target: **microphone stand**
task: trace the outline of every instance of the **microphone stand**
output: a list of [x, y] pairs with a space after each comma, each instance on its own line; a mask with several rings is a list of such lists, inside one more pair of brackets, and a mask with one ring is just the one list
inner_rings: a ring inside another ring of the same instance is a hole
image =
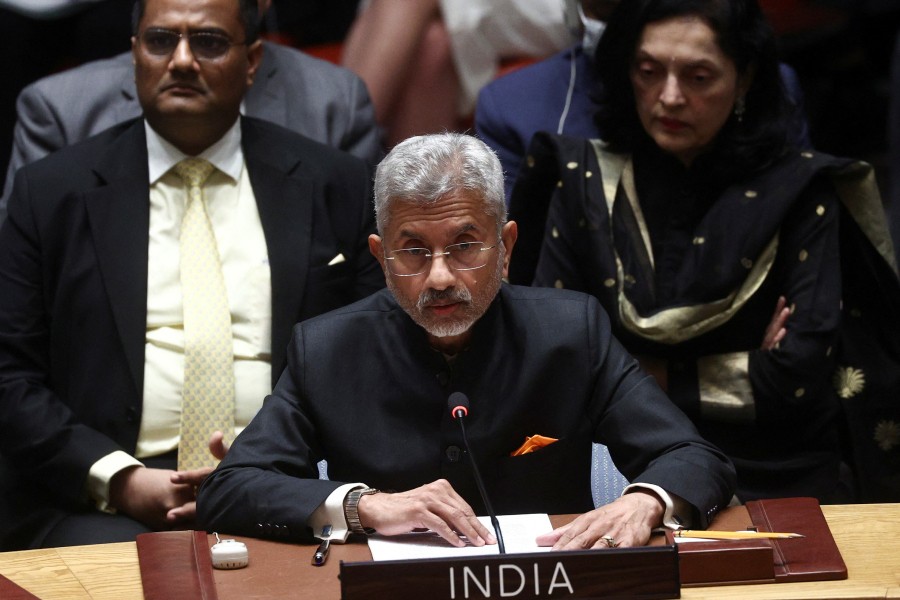
[[496, 535], [500, 554], [506, 554], [505, 545], [501, 529], [497, 518], [485, 489], [481, 475], [475, 458], [468, 440], [463, 418], [465, 414], [462, 410], [458, 410], [456, 415], [462, 434], [463, 441], [474, 473], [477, 486], [481, 495]]

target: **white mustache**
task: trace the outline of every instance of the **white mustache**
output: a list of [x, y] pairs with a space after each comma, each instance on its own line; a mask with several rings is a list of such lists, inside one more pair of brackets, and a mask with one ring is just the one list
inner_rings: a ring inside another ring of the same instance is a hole
[[416, 306], [421, 311], [432, 303], [449, 300], [455, 302], [470, 303], [473, 299], [468, 289], [462, 288], [448, 288], [444, 290], [427, 289], [420, 295]]

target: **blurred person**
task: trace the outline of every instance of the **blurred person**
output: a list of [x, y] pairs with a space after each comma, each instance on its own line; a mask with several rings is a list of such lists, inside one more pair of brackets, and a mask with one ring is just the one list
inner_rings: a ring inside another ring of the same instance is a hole
[[371, 0], [364, 4], [345, 42], [343, 64], [360, 75], [367, 84], [375, 106], [376, 119], [386, 132], [386, 145], [391, 146], [412, 135], [457, 129], [460, 117], [471, 115], [479, 89], [494, 77], [501, 59], [512, 57], [540, 57], [549, 55], [565, 46], [569, 38], [563, 19], [563, 0]]
[[[24, 87], [40, 78], [82, 62], [105, 58], [127, 50], [130, 30], [130, 3], [118, 0], [0, 0], [0, 54], [7, 57], [0, 65], [0, 78], [4, 82], [0, 89], [0, 166], [9, 162], [14, 126], [16, 121], [15, 106], [17, 96]], [[0, 191], [5, 186], [4, 173], [0, 171]]]
[[0, 228], [0, 312], [0, 546], [3, 550], [133, 540], [137, 534], [153, 530], [194, 527], [195, 491], [237, 432], [247, 425], [282, 370], [292, 324], [356, 300], [384, 286], [376, 263], [366, 250], [366, 236], [374, 229], [369, 197], [369, 170], [361, 160], [271, 123], [239, 115], [243, 96], [257, 74], [264, 50], [257, 36], [258, 13], [256, 0], [140, 0], [135, 3], [133, 44], [134, 80], [143, 114], [18, 170], [6, 220]]
[[[513, 72], [490, 82], [481, 89], [475, 111], [475, 126], [478, 136], [498, 153], [504, 168], [507, 202], [532, 136], [540, 130], [574, 137], [603, 138], [595, 120], [599, 90], [598, 76], [594, 67], [594, 55], [609, 16], [620, 0], [568, 0], [566, 10], [573, 16], [573, 34], [581, 40], [573, 46], [551, 57]], [[786, 64], [780, 64], [781, 76], [792, 106], [789, 140], [800, 149], [812, 148], [804, 107], [804, 95], [796, 72]]]
[[[765, 497], [814, 496], [822, 502], [851, 501], [857, 491], [843, 461], [854, 461], [860, 490], [896, 496], [895, 441], [886, 440], [883, 423], [896, 417], [897, 368], [882, 368], [900, 357], [897, 316], [898, 284], [877, 190], [869, 165], [793, 148], [788, 139], [789, 110], [780, 77], [773, 35], [755, 0], [638, 0], [621, 3], [611, 17], [597, 50], [596, 63], [602, 90], [597, 121], [605, 139], [579, 139], [543, 134], [536, 136], [512, 196], [511, 213], [522, 233], [509, 280], [590, 292], [612, 315], [614, 333], [695, 423], [703, 436], [724, 450], [738, 469], [738, 497], [743, 501]], [[841, 447], [847, 433], [853, 447]]]
[[[375, 123], [372, 105], [363, 82], [351, 72], [287, 47], [263, 41], [263, 53], [258, 73], [242, 104], [243, 114], [273, 122], [317, 141], [351, 153], [363, 159], [373, 168], [383, 155], [379, 131]], [[40, 80], [24, 89], [19, 96], [13, 146], [4, 190], [0, 202], [0, 223], [4, 219], [15, 172], [21, 167], [65, 146], [73, 144], [116, 124], [140, 116], [141, 110], [135, 85], [132, 53], [128, 52], [109, 59], [92, 62]], [[271, 0], [259, 0], [260, 15], [267, 12]]]

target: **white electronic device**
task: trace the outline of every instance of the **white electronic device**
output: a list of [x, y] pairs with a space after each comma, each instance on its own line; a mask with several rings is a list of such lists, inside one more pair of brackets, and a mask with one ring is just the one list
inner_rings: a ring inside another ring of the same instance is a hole
[[246, 567], [249, 562], [249, 556], [247, 547], [244, 543], [231, 539], [220, 539], [217, 533], [213, 533], [218, 541], [211, 548], [211, 554], [212, 564], [214, 568], [223, 569], [236, 569]]

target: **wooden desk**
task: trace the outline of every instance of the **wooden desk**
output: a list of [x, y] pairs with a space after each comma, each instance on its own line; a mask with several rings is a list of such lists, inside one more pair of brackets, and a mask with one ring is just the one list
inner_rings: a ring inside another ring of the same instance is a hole
[[[849, 579], [840, 581], [690, 588], [682, 588], [682, 599], [724, 600], [748, 597], [779, 600], [802, 599], [900, 598], [900, 504], [822, 506], [823, 511], [848, 568]], [[142, 599], [142, 591], [135, 543], [112, 544], [0, 553], [0, 573], [44, 600], [120, 599]], [[340, 558], [358, 557], [368, 551], [364, 546], [334, 546], [328, 564], [320, 569], [308, 565], [313, 546], [284, 546], [296, 550], [285, 559], [291, 566], [289, 576], [315, 589], [317, 598], [339, 598], [339, 586], [336, 577]], [[252, 539], [249, 544], [252, 565], [243, 571], [216, 571], [220, 599], [228, 600], [228, 578], [251, 576], [255, 554]], [[304, 597], [303, 588], [298, 584], [297, 597]]]

